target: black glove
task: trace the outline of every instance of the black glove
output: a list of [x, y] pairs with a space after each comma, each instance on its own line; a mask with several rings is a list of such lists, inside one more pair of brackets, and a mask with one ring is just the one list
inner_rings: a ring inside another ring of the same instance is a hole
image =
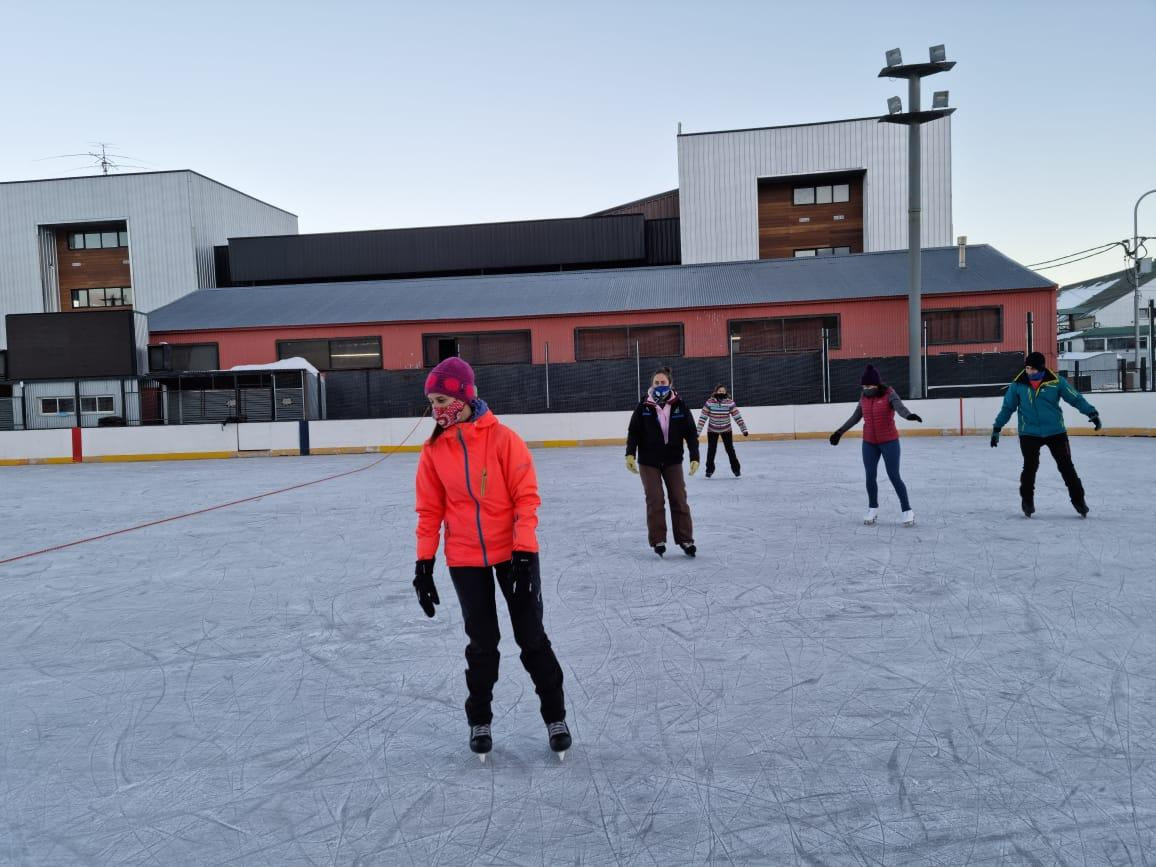
[[1095, 431], [1099, 431], [1102, 427], [1102, 423], [1099, 415], [1100, 414], [1096, 413], [1089, 416], [1089, 419], [1093, 425]]
[[912, 413], [908, 416], [908, 420], [913, 422], [922, 423], [923, 419], [918, 415], [914, 413]]
[[747, 437], [749, 436], [749, 432], [747, 431], [742, 431], [742, 435], [743, 437]]
[[435, 606], [441, 603], [433, 579], [433, 572], [435, 560], [431, 558], [416, 561], [413, 585], [417, 593], [419, 603], [426, 616], [432, 618], [435, 614]]
[[511, 565], [510, 574], [513, 578], [512, 594], [518, 596], [527, 596], [532, 599], [536, 599], [540, 593], [542, 581], [538, 563], [538, 556], [530, 551], [514, 551]]
[[830, 435], [829, 439], [830, 445], [836, 446], [839, 442], [841, 438], [842, 434], [839, 432], [835, 432]]
[[1000, 436], [1000, 430], [993, 427], [990, 443], [990, 448], [997, 448]]
[[512, 568], [511, 572], [513, 580], [512, 591], [513, 596], [522, 596], [530, 598], [537, 598], [540, 594], [540, 575], [539, 558], [537, 553], [518, 551], [514, 551], [512, 557]]

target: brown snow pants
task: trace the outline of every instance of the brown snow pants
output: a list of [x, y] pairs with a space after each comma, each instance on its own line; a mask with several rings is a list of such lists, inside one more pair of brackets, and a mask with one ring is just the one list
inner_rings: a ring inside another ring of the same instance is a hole
[[682, 463], [659, 468], [643, 465], [638, 466], [645, 494], [649, 545], [665, 544], [667, 533], [665, 493], [669, 496], [675, 544], [694, 542], [692, 518], [688, 503]]

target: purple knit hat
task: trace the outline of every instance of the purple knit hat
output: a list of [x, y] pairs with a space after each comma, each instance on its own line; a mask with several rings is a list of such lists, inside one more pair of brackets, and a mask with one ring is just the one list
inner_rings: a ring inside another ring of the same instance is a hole
[[865, 369], [861, 378], [861, 385], [868, 386], [878, 386], [882, 384], [882, 380], [880, 375], [876, 368], [871, 364], [867, 364]]
[[474, 372], [468, 363], [457, 357], [450, 357], [438, 364], [429, 374], [425, 383], [425, 394], [438, 393], [468, 402], [477, 397]]

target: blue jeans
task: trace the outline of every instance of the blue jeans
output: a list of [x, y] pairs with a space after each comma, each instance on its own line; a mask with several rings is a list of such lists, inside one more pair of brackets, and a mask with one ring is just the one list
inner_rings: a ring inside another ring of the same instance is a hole
[[879, 459], [883, 458], [887, 475], [899, 498], [902, 511], [910, 510], [907, 489], [899, 474], [900, 454], [900, 444], [898, 439], [886, 443], [874, 444], [862, 441], [862, 455], [866, 473], [866, 485], [870, 508], [878, 508], [878, 496], [877, 471]]

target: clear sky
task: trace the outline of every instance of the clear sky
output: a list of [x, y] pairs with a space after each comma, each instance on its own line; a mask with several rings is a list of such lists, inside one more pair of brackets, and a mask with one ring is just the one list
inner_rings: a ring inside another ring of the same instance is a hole
[[[0, 180], [83, 174], [84, 159], [42, 160], [108, 141], [149, 169], [192, 168], [298, 214], [304, 232], [577, 216], [677, 186], [676, 125], [688, 132], [831, 120], [883, 113], [887, 96], [904, 93], [903, 84], [877, 78], [886, 48], [901, 47], [906, 61], [925, 59], [927, 46], [943, 41], [957, 69], [928, 81], [925, 91], [949, 87], [953, 106], [954, 230], [1028, 264], [1131, 236], [1133, 203], [1156, 184], [1156, 111], [1152, 105], [1156, 0], [1004, 0], [1000, 2], [628, 2], [452, 2], [205, 0], [189, 3], [60, 0], [5, 5], [5, 49], [0, 54], [6, 136], [0, 142]], [[1044, 273], [1063, 283], [1119, 269], [1124, 259], [1116, 252]], [[1141, 206], [1141, 234], [1156, 235], [1155, 194]]]

